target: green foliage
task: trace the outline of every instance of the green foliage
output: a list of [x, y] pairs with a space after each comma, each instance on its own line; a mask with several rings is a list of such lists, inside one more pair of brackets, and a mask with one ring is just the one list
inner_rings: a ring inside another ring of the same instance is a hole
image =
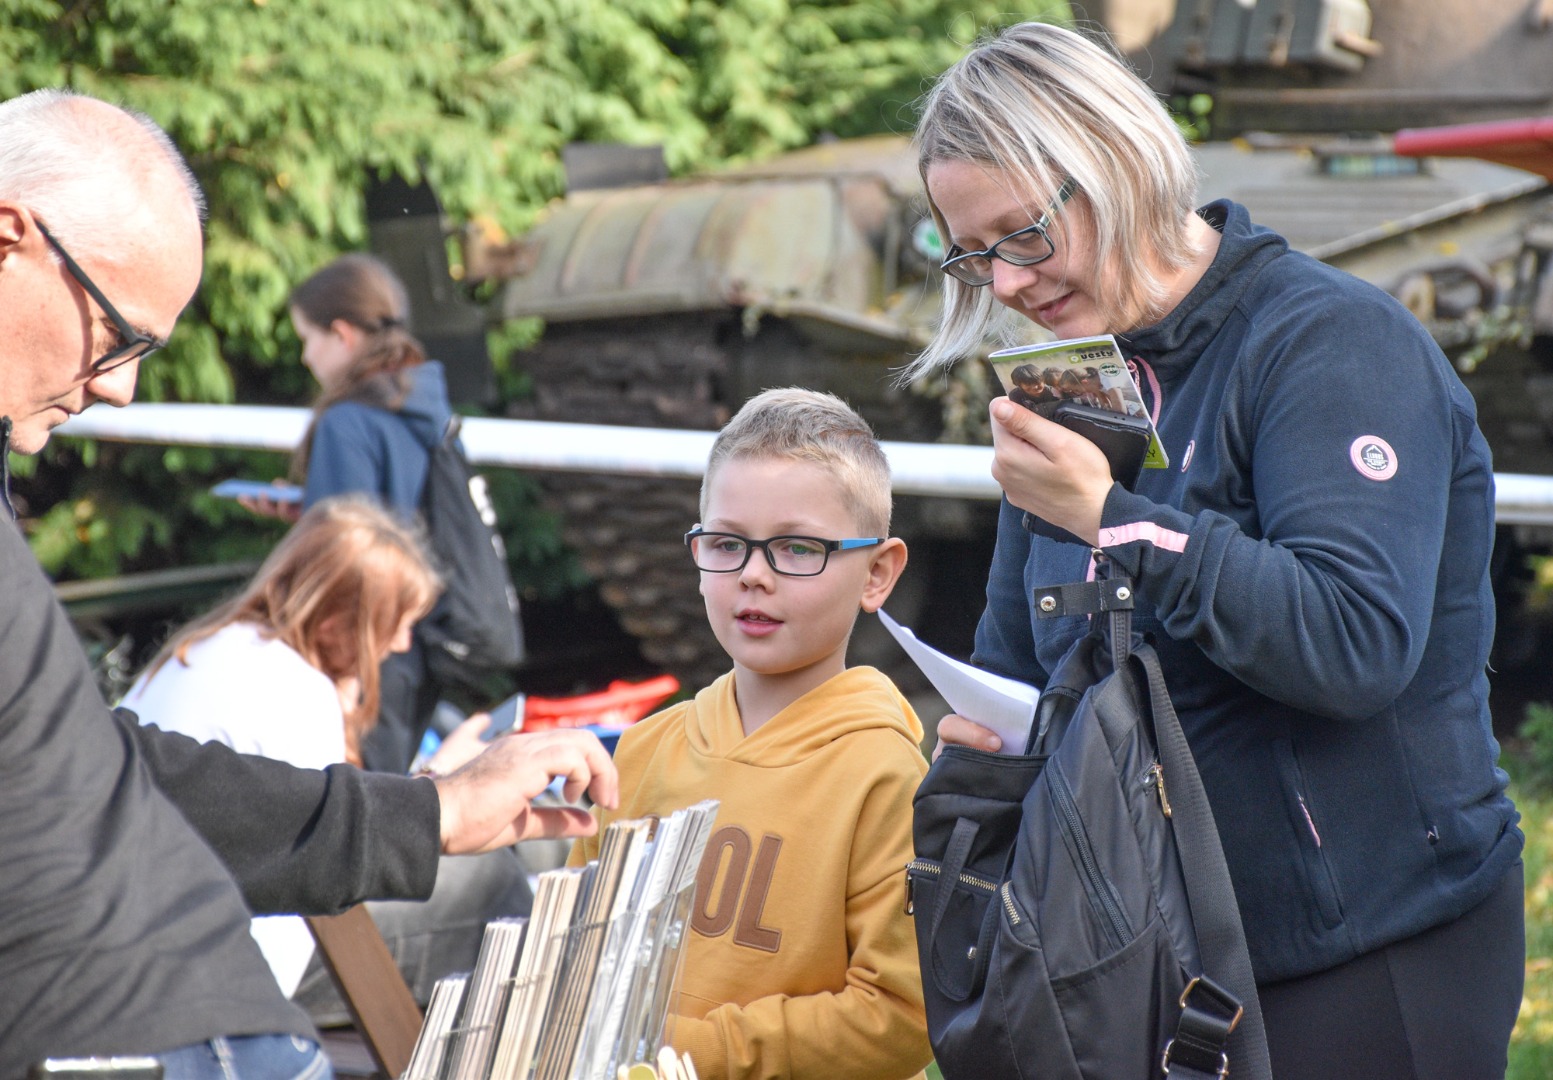
[[[187, 155], [206, 192], [210, 208], [203, 285], [165, 351], [141, 370], [140, 399], [302, 405], [313, 393], [284, 310], [289, 287], [342, 250], [364, 248], [368, 234], [361, 191], [372, 178], [429, 179], [454, 223], [478, 218], [517, 233], [562, 189], [561, 148], [575, 140], [661, 143], [675, 173], [759, 157], [807, 143], [823, 132], [851, 135], [910, 128], [909, 102], [984, 29], [1010, 21], [1006, 6], [977, 0], [115, 0], [10, 0], [0, 21], [0, 99], [45, 86], [68, 86], [144, 111], [164, 126]], [[53, 572], [68, 577], [194, 563], [261, 554], [275, 539], [270, 526], [201, 495], [213, 478], [233, 474], [268, 476], [284, 471], [273, 456], [121, 447], [102, 451], [57, 438], [36, 469], [18, 468], [18, 495], [27, 508], [32, 544]], [[519, 545], [536, 588], [564, 587], [576, 571], [543, 561], [560, 548], [549, 520], [538, 514]], [[533, 489], [504, 483], [503, 521], [529, 511]], [[1066, 2], [1041, 0], [1017, 16], [1067, 18]], [[525, 381], [498, 361], [500, 386], [508, 397], [525, 393]], [[530, 328], [498, 329], [496, 357]]]
[[1209, 94], [1184, 94], [1175, 96], [1166, 102], [1168, 108], [1183, 136], [1194, 143], [1208, 141], [1212, 135], [1212, 120], [1213, 100]]
[[1514, 785], [1511, 793], [1522, 816], [1520, 824], [1527, 840], [1523, 856], [1526, 890], [1526, 980], [1522, 1005], [1509, 1050], [1507, 1080], [1540, 1080], [1553, 1074], [1553, 802], [1545, 792], [1539, 793]]
[[1527, 706], [1526, 715], [1506, 756], [1506, 767], [1524, 790], [1541, 796], [1553, 796], [1553, 703], [1533, 703]]

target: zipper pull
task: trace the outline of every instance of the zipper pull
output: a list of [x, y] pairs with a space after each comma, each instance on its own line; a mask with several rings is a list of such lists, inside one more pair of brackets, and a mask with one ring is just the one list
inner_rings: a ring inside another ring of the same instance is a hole
[[906, 897], [904, 913], [909, 916], [914, 915], [914, 881], [911, 871], [911, 866], [908, 862], [906, 869], [906, 879], [905, 883]]
[[1162, 767], [1159, 762], [1154, 762], [1149, 768], [1147, 773], [1146, 784], [1155, 787], [1163, 814], [1167, 818], [1172, 818], [1172, 809], [1167, 796]]

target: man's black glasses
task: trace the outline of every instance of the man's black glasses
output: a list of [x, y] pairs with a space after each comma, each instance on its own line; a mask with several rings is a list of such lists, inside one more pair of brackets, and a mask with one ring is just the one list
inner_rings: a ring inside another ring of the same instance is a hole
[[755, 548], [763, 550], [769, 565], [778, 574], [797, 577], [814, 576], [824, 572], [830, 553], [873, 546], [883, 543], [886, 538], [857, 538], [837, 540], [803, 536], [780, 536], [757, 540], [730, 533], [704, 531], [697, 527], [686, 534], [684, 539], [699, 570], [716, 573], [742, 572]]
[[1052, 257], [1054, 248], [1048, 231], [1056, 210], [1069, 199], [1076, 190], [1076, 183], [1068, 177], [1057, 192], [1053, 202], [1034, 224], [1008, 234], [983, 251], [967, 252], [952, 256], [941, 263], [941, 270], [970, 286], [979, 287], [990, 284], [993, 280], [992, 258], [999, 258], [1012, 265], [1024, 267], [1040, 263]]
[[66, 269], [114, 325], [119, 335], [120, 344], [92, 363], [91, 368], [94, 374], [103, 374], [131, 361], [143, 358], [164, 346], [165, 342], [141, 332], [129, 324], [82, 269], [42, 224], [34, 219], [42, 236], [60, 257]]

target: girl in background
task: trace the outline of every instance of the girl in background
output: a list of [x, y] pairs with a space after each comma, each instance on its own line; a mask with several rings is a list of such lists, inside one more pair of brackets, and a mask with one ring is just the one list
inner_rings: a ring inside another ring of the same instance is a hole
[[[298, 285], [289, 299], [290, 316], [302, 346], [302, 361], [320, 384], [311, 423], [291, 463], [291, 479], [303, 487], [302, 510], [338, 494], [367, 494], [408, 521], [416, 513], [426, 477], [430, 448], [442, 435], [452, 415], [442, 365], [427, 360], [422, 346], [407, 328], [408, 302], [402, 283], [384, 263], [369, 255], [354, 252], [335, 259]], [[381, 669], [381, 719], [361, 749], [365, 768], [402, 773], [410, 766], [443, 688], [429, 676], [423, 646], [413, 636], [409, 648], [393, 656]], [[254, 512], [294, 520], [298, 510], [266, 499], [245, 499], [242, 503]]]
[[[291, 478], [302, 486], [304, 511], [346, 493], [367, 497], [405, 523], [415, 519], [427, 475], [431, 447], [442, 437], [452, 416], [442, 364], [427, 359], [422, 345], [408, 330], [409, 303], [402, 283], [383, 262], [365, 253], [350, 253], [331, 261], [296, 287], [289, 298], [290, 316], [302, 345], [302, 361], [320, 384], [312, 420], [291, 464]], [[374, 902], [368, 906], [416, 999], [424, 1006], [438, 976], [472, 967], [487, 920], [527, 914], [533, 901], [526, 868], [514, 849], [508, 848], [471, 858], [442, 858], [435, 890], [427, 902]], [[425, 647], [413, 628], [406, 649], [391, 653], [379, 668], [377, 724], [361, 733], [359, 763], [369, 770], [402, 773], [410, 767], [444, 688], [428, 670]], [[350, 1021], [323, 965], [314, 958], [294, 997], [321, 1027]], [[445, 738], [429, 768], [448, 771], [484, 748], [479, 736], [490, 716], [477, 712]], [[284, 518], [296, 514], [269, 500], [243, 500], [255, 512]]]
[[[321, 502], [308, 511], [268, 557], [248, 586], [237, 596], [175, 634], [132, 687], [122, 704], [140, 715], [141, 722], [300, 766], [320, 769], [342, 762], [360, 763], [360, 744], [376, 719], [380, 691], [379, 666], [388, 655], [409, 648], [412, 625], [429, 611], [441, 586], [413, 529], [363, 498], [342, 498]], [[285, 993], [294, 994], [314, 949], [311, 934], [297, 915], [256, 917], [252, 930]]]

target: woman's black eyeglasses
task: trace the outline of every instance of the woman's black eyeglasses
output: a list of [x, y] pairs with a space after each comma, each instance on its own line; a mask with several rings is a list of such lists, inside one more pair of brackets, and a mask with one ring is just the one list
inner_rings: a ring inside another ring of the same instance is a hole
[[129, 324], [81, 268], [42, 224], [34, 219], [42, 236], [60, 257], [66, 269], [114, 325], [119, 335], [120, 344], [91, 363], [93, 374], [103, 374], [131, 361], [143, 358], [164, 346], [165, 342], [141, 332]]
[[816, 576], [825, 570], [830, 553], [873, 546], [883, 543], [885, 538], [857, 538], [836, 540], [802, 536], [781, 536], [757, 540], [730, 533], [704, 531], [697, 527], [686, 534], [684, 539], [699, 570], [716, 573], [742, 572], [755, 548], [763, 550], [770, 566], [778, 574], [797, 577]]
[[970, 286], [979, 287], [990, 284], [993, 280], [992, 258], [999, 258], [1012, 265], [1024, 267], [1040, 263], [1052, 257], [1054, 250], [1048, 231], [1056, 210], [1069, 199], [1076, 190], [1076, 183], [1070, 178], [1064, 180], [1052, 203], [1035, 223], [1005, 236], [984, 250], [953, 255], [941, 263], [941, 270]]

